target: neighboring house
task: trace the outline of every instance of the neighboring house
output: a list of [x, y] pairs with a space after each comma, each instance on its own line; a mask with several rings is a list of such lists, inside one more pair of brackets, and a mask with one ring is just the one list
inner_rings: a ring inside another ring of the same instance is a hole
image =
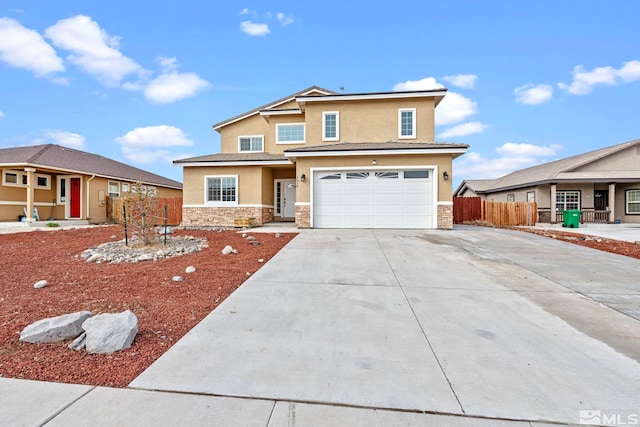
[[174, 161], [184, 169], [183, 225], [233, 226], [236, 219], [254, 218], [257, 225], [273, 221], [293, 221], [301, 228], [452, 228], [452, 159], [466, 152], [467, 144], [434, 143], [434, 109], [446, 94], [446, 89], [425, 91], [341, 94], [315, 86], [213, 125], [221, 135], [221, 153]]
[[453, 196], [479, 196], [486, 200], [492, 200], [506, 202], [537, 202], [540, 222], [561, 222], [563, 210], [583, 210], [582, 222], [617, 222], [640, 223], [640, 139], [639, 139], [517, 171], [494, 180], [467, 180], [462, 182], [455, 192]]
[[101, 156], [52, 144], [42, 145], [0, 149], [0, 167], [2, 178], [0, 189], [0, 221], [16, 221], [27, 212], [27, 221], [32, 221], [35, 207], [41, 220], [86, 220], [92, 223], [104, 223], [107, 219], [106, 196], [120, 196], [131, 191], [133, 183], [139, 182], [151, 189], [155, 188], [158, 197], [182, 197], [182, 183], [156, 175]]

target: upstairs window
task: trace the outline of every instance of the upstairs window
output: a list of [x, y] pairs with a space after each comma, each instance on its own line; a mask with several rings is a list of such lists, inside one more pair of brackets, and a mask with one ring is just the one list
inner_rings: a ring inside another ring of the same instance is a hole
[[276, 128], [277, 139], [276, 144], [301, 144], [305, 142], [305, 125], [302, 123], [298, 123], [294, 124], [277, 124]]
[[399, 136], [399, 139], [411, 139], [416, 138], [416, 119], [415, 121], [416, 110], [414, 107], [409, 109], [399, 109], [398, 112]]
[[322, 130], [323, 134], [323, 141], [339, 141], [339, 112], [323, 112], [323, 126]]
[[239, 136], [239, 147], [238, 152], [264, 152], [263, 135], [256, 135], [254, 136]]

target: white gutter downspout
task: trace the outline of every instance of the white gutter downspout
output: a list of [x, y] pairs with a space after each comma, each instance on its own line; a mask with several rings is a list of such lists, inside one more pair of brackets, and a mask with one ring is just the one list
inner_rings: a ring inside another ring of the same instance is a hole
[[86, 217], [87, 221], [89, 221], [91, 217], [90, 216], [90, 181], [94, 179], [96, 176], [94, 173], [87, 181], [87, 186], [86, 205]]

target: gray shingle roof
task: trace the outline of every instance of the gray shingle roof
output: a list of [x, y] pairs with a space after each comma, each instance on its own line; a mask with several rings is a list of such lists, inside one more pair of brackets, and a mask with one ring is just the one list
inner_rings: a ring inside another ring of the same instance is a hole
[[282, 161], [286, 162], [289, 160], [282, 154], [258, 153], [218, 153], [195, 157], [182, 159], [172, 162], [177, 165], [185, 163], [228, 162], [249, 162], [272, 161]]
[[[551, 182], [555, 180], [570, 179], [572, 175], [570, 173], [580, 167], [636, 145], [640, 145], [640, 139], [634, 140], [562, 159], [516, 171], [494, 180], [491, 186], [481, 191], [486, 192], [490, 192], [532, 185], [533, 184]], [[583, 179], [589, 179], [588, 174], [577, 174], [573, 177]]]
[[0, 165], [44, 167], [100, 176], [110, 178], [115, 178], [134, 182], [138, 181], [146, 184], [182, 189], [182, 183], [148, 172], [102, 156], [53, 144], [30, 146], [0, 149]]

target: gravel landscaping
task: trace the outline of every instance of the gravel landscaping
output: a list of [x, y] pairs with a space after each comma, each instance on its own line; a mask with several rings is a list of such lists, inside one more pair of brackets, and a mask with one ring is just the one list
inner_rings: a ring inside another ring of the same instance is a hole
[[[0, 300], [0, 376], [6, 377], [116, 387], [124, 387], [159, 357], [289, 242], [296, 234], [255, 234], [255, 240], [249, 240], [234, 231], [196, 230], [176, 230], [171, 238], [200, 241], [205, 238], [209, 246], [184, 255], [137, 262], [112, 263], [100, 259], [89, 262], [80, 255], [86, 250], [108, 242], [116, 242], [124, 237], [122, 227], [109, 226], [51, 231], [35, 231], [27, 233], [0, 234], [1, 265]], [[41, 319], [76, 312], [88, 309], [92, 314], [117, 313], [130, 310], [139, 318], [138, 333], [131, 348], [108, 355], [92, 354], [67, 348], [69, 342], [34, 344], [19, 341], [20, 332], [29, 324]], [[221, 250], [229, 245], [238, 251], [224, 256]], [[34, 284], [46, 279], [46, 286], [35, 288]], [[153, 254], [164, 251], [161, 244]]]

